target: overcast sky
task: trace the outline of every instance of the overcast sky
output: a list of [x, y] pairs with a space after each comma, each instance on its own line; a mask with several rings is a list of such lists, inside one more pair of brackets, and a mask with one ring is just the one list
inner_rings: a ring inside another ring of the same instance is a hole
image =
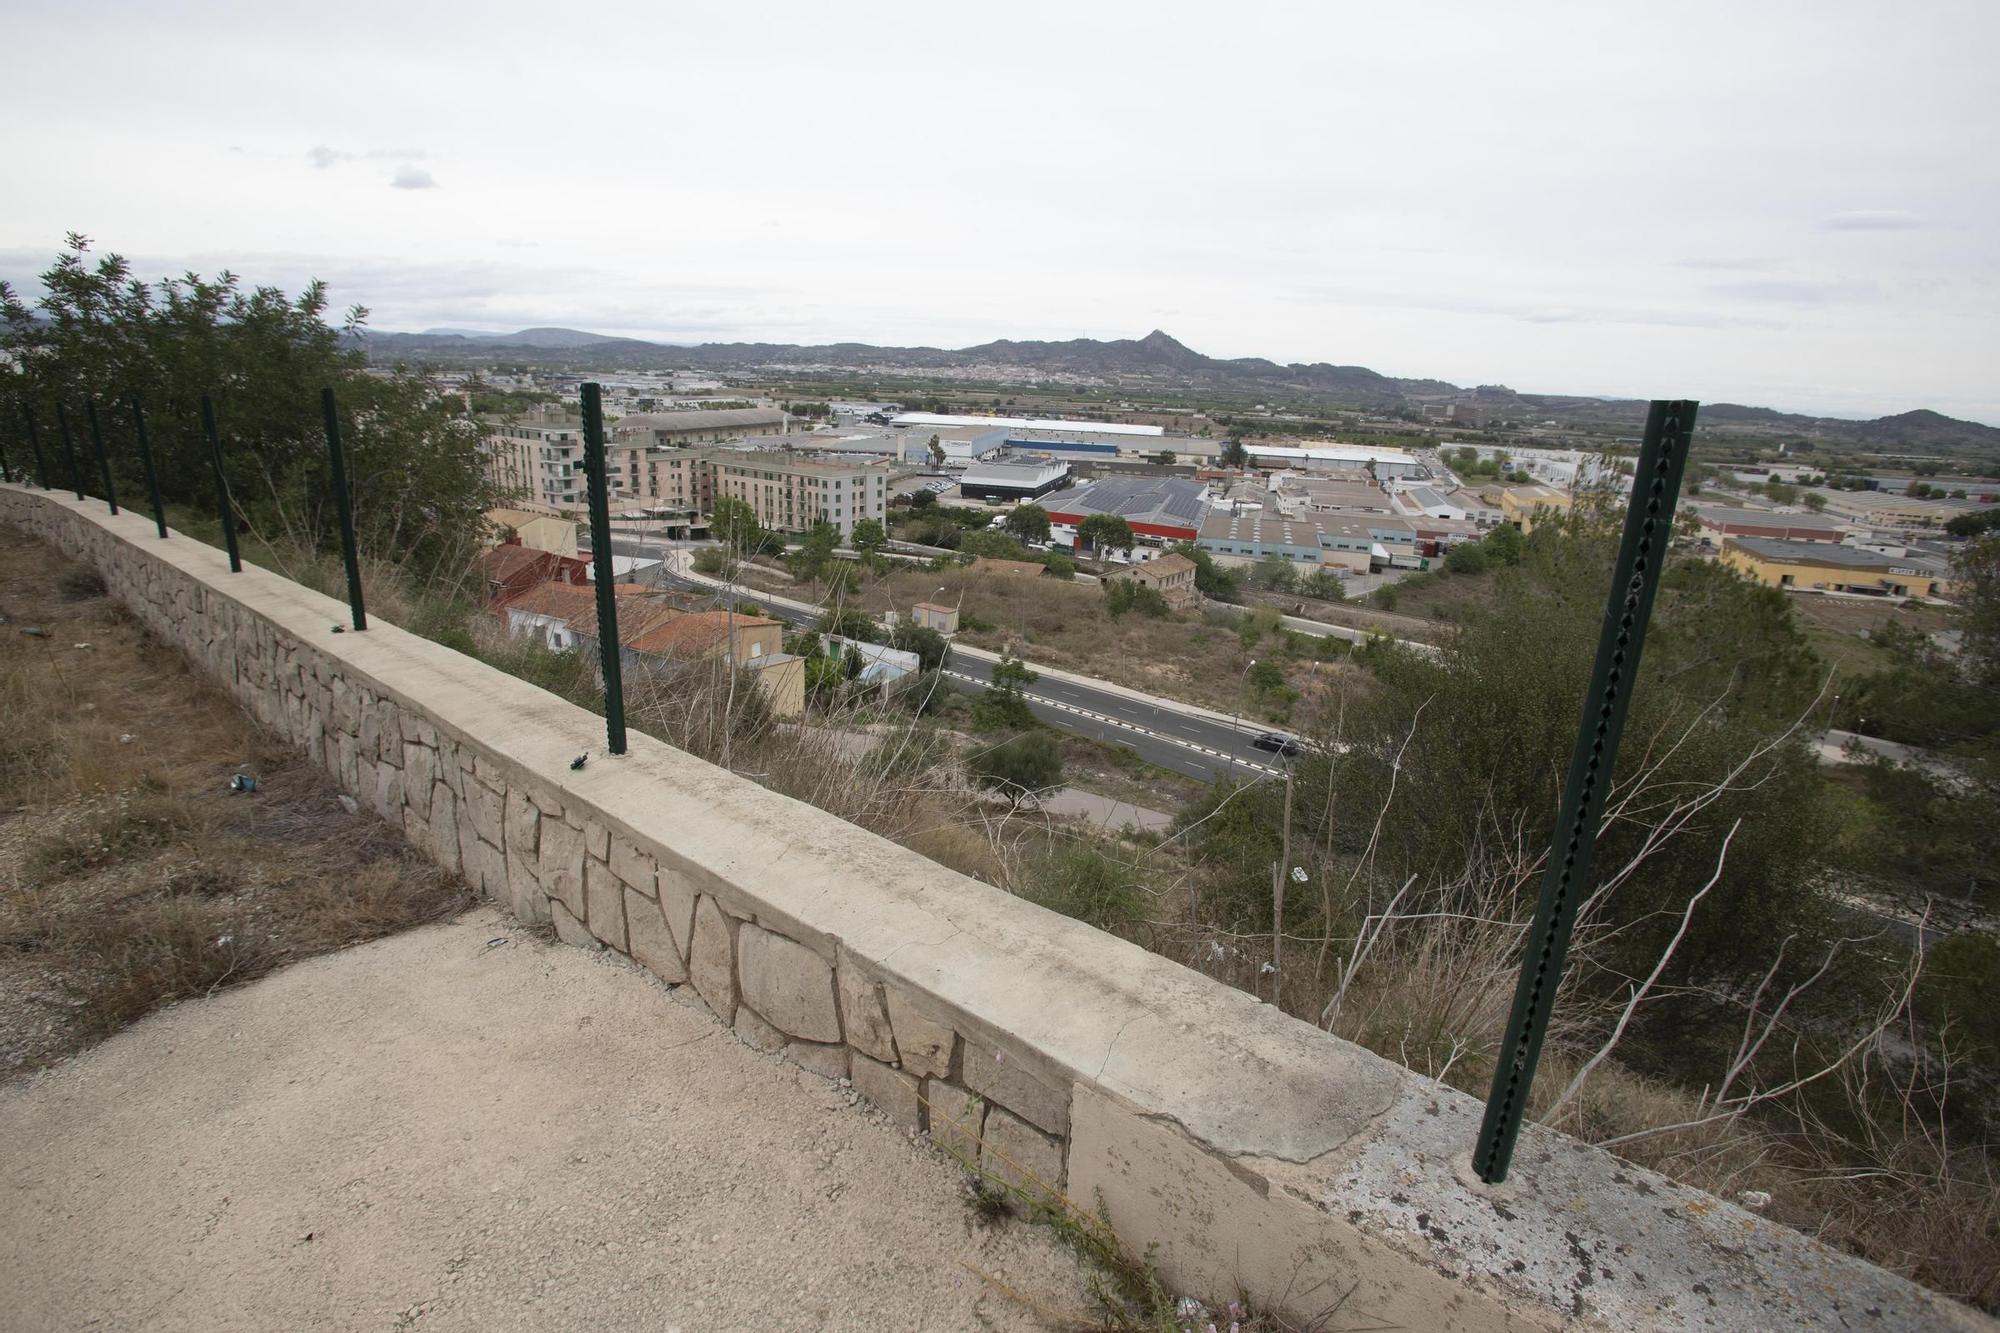
[[58, 5], [10, 0], [0, 21], [11, 55], [0, 89], [0, 277], [29, 286], [73, 228], [134, 259], [148, 275], [224, 268], [290, 287], [318, 275], [385, 329], [560, 325], [667, 340], [862, 341], [964, 345], [994, 338], [1136, 337], [1157, 326], [1209, 354], [1333, 362], [1531, 391], [1698, 397], [1852, 416], [1928, 407], [2000, 425], [2000, 2], [1630, 4], [1091, 4], [631, 4]]

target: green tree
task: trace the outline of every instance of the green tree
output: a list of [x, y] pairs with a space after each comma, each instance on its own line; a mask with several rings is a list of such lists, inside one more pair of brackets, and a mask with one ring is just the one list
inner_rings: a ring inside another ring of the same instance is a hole
[[1046, 543], [1050, 538], [1051, 524], [1048, 511], [1040, 504], [1027, 503], [1016, 506], [1008, 515], [1003, 529], [1023, 543]]
[[933, 434], [929, 439], [928, 448], [933, 468], [942, 468], [946, 459], [946, 452], [939, 435]]
[[966, 554], [994, 559], [1013, 560], [1026, 560], [1029, 554], [1019, 541], [1003, 532], [982, 530], [964, 533], [958, 540], [958, 549]]
[[850, 607], [840, 608], [830, 608], [823, 612], [817, 624], [817, 629], [822, 635], [833, 636], [862, 641], [880, 642], [882, 632], [875, 622], [863, 612]]
[[1347, 599], [1344, 581], [1339, 573], [1322, 565], [1300, 581], [1298, 591], [1308, 596], [1327, 601], [1339, 602]]
[[1952, 536], [1971, 538], [2000, 528], [2000, 504], [1958, 515], [1947, 521], [1945, 531]]
[[[328, 323], [329, 290], [313, 280], [295, 298], [274, 287], [245, 288], [234, 272], [146, 282], [116, 253], [93, 259], [89, 238], [71, 233], [65, 251], [39, 279], [45, 292], [32, 308], [0, 282], [0, 313], [16, 374], [0, 375], [0, 409], [11, 426], [32, 406], [47, 432], [55, 403], [99, 402], [108, 443], [130, 440], [129, 398], [141, 396], [164, 500], [211, 517], [217, 508], [209, 452], [198, 414], [201, 396], [212, 395], [224, 443], [224, 467], [240, 517], [267, 537], [325, 550], [337, 544], [338, 529], [322, 426], [320, 392], [331, 386], [338, 402], [357, 537], [364, 553], [425, 573], [459, 569], [489, 539], [483, 513], [504, 498], [485, 478], [478, 424], [463, 414], [458, 398], [438, 395], [423, 377], [402, 368], [370, 375], [361, 348], [368, 311], [354, 305], [336, 328]], [[123, 444], [114, 463], [131, 495], [140, 490]]]
[[1815, 513], [1824, 511], [1827, 506], [1827, 500], [1823, 495], [1817, 492], [1806, 492], [1801, 497], [1801, 501], [1806, 508]]
[[834, 555], [840, 544], [840, 530], [829, 521], [819, 520], [803, 535], [798, 548], [787, 557], [787, 562], [796, 578], [809, 581], [824, 581], [846, 566]]
[[1296, 590], [1298, 578], [1296, 568], [1292, 561], [1281, 555], [1272, 554], [1259, 559], [1252, 568], [1251, 579], [1257, 586], [1273, 592], [1290, 593]]
[[1026, 801], [1061, 785], [1063, 777], [1062, 761], [1055, 739], [1045, 731], [1035, 729], [988, 748], [975, 756], [971, 767], [985, 786], [999, 791], [1015, 809]]
[[920, 670], [928, 672], [942, 669], [949, 662], [949, 645], [944, 635], [932, 628], [903, 621], [891, 635], [891, 646], [897, 650], [914, 653], [919, 657]]
[[715, 501], [710, 514], [709, 527], [711, 537], [738, 554], [745, 556], [761, 551], [769, 538], [748, 502], [726, 496]]
[[1106, 552], [1116, 550], [1129, 551], [1136, 545], [1136, 539], [1129, 522], [1121, 516], [1110, 514], [1093, 514], [1082, 520], [1078, 527], [1079, 544], [1101, 556]]
[[1154, 463], [1163, 466], [1173, 466], [1177, 461], [1177, 455], [1172, 450], [1160, 450], [1154, 456]]
[[1218, 453], [1218, 461], [1224, 468], [1243, 468], [1248, 466], [1249, 458], [1247, 450], [1240, 440], [1233, 438], [1224, 442]]
[[1518, 566], [1525, 556], [1528, 538], [1517, 527], [1503, 522], [1487, 533], [1479, 542], [1491, 564], [1502, 567]]
[[1453, 574], [1471, 576], [1485, 573], [1488, 568], [1488, 558], [1483, 543], [1463, 543], [1453, 547], [1448, 551], [1444, 561], [1444, 569]]
[[887, 531], [880, 520], [868, 518], [857, 521], [854, 525], [850, 540], [851, 547], [858, 552], [873, 554], [879, 553], [886, 547], [888, 539]]
[[915, 510], [921, 510], [929, 507], [936, 502], [936, 494], [928, 489], [922, 489], [909, 494], [909, 506]]
[[1069, 557], [1057, 552], [1048, 552], [1043, 559], [1045, 571], [1048, 576], [1065, 581], [1073, 580], [1076, 572], [1075, 562]]
[[1171, 609], [1157, 590], [1130, 577], [1112, 577], [1105, 580], [1103, 586], [1107, 611], [1115, 619], [1127, 612], [1135, 610], [1151, 618], [1170, 618]]
[[1169, 549], [1188, 558], [1196, 567], [1195, 582], [1197, 590], [1205, 597], [1219, 601], [1235, 601], [1240, 594], [1240, 577], [1233, 571], [1219, 566], [1208, 551], [1194, 542], [1182, 541], [1173, 544]]

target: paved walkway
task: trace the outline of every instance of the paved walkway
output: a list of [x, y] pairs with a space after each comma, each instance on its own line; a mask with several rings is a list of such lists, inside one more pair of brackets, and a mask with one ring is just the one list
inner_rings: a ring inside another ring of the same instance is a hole
[[11, 1328], [220, 1329], [943, 1329], [1040, 1327], [1037, 1317], [971, 1271], [978, 1268], [1053, 1311], [1085, 1313], [1082, 1274], [1046, 1231], [1015, 1222], [984, 1230], [965, 1205], [960, 1172], [825, 1081], [741, 1046], [701, 1008], [619, 961], [534, 940], [484, 908], [461, 919], [302, 963], [253, 985], [167, 1010], [38, 1080], [0, 1087], [0, 1322]]
[[1107, 829], [1118, 830], [1130, 825], [1144, 831], [1164, 831], [1171, 828], [1174, 816], [1073, 787], [1066, 787], [1039, 799], [1039, 808], [1052, 813], [1084, 815], [1094, 824]]

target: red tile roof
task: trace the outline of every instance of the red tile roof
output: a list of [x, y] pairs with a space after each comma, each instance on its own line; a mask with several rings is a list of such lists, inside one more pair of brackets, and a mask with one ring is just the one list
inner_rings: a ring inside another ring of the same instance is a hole
[[626, 645], [636, 651], [665, 656], [699, 656], [722, 650], [732, 619], [737, 630], [762, 626], [776, 626], [779, 622], [765, 618], [711, 610], [684, 614], [650, 627], [641, 635], [626, 639]]

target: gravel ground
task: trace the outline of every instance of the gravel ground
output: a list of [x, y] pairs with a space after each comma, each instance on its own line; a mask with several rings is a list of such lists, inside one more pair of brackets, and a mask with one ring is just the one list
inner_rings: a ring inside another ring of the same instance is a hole
[[961, 1171], [829, 1083], [742, 1046], [701, 1007], [616, 959], [543, 943], [486, 910], [299, 964], [255, 984], [163, 1011], [48, 1073], [0, 1088], [0, 1306], [8, 1329], [808, 1329], [1034, 1328], [1086, 1313], [1085, 1273], [1046, 1231], [1011, 1221], [986, 1229], [968, 1209]]

